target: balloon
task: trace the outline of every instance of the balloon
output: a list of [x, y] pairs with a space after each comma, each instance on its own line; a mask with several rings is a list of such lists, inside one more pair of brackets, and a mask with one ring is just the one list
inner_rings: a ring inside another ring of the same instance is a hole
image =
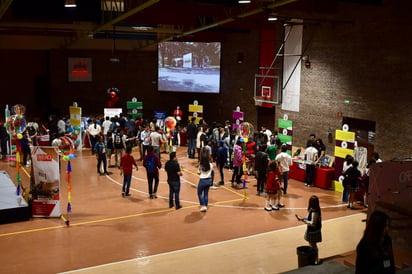
[[19, 115], [24, 115], [25, 113], [25, 106], [24, 106], [20, 104], [17, 104], [13, 106], [13, 110], [14, 114]]
[[68, 137], [65, 136], [54, 139], [52, 142], [52, 145], [56, 152], [63, 157], [64, 160], [68, 160], [70, 156], [73, 152], [75, 147], [73, 141]]
[[247, 136], [248, 137], [253, 138], [254, 130], [254, 128], [252, 124], [248, 122], [244, 122], [240, 125], [240, 129], [241, 131], [243, 136]]
[[165, 120], [165, 124], [167, 128], [171, 130], [171, 129], [175, 128], [176, 124], [177, 123], [175, 118], [171, 116], [167, 117]]
[[69, 134], [70, 132], [70, 137], [72, 140], [74, 144], [75, 148], [77, 148], [80, 143], [80, 139], [79, 137], [80, 131], [80, 127], [78, 126], [71, 126], [68, 130]]
[[13, 114], [8, 117], [6, 121], [6, 129], [9, 134], [13, 136], [15, 136], [15, 135], [23, 132], [25, 128], [26, 124], [26, 122], [23, 115], [17, 114]]

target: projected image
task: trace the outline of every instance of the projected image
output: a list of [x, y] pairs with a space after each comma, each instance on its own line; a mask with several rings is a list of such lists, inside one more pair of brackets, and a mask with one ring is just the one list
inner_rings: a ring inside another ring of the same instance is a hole
[[158, 91], [164, 91], [210, 93], [220, 93], [220, 60], [221, 44], [218, 42], [164, 42], [159, 44], [158, 49]]

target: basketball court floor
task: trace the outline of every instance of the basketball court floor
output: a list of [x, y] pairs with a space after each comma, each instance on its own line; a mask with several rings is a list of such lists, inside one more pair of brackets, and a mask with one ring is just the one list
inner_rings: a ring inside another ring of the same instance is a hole
[[[245, 189], [235, 189], [231, 187], [231, 172], [225, 168], [225, 185], [209, 191], [209, 206], [207, 212], [200, 212], [196, 186], [198, 182], [197, 160], [186, 158], [187, 147], [177, 148], [178, 161], [183, 168], [181, 180], [181, 209], [169, 208], [166, 172], [162, 169], [160, 173], [160, 183], [156, 199], [148, 199], [146, 172], [139, 160], [139, 170], [133, 172], [131, 197], [121, 197], [122, 176], [117, 168], [109, 168], [110, 175], [100, 176], [96, 171], [96, 158], [87, 150], [76, 152], [77, 157], [71, 160], [72, 171], [71, 214], [66, 213], [67, 198], [66, 161], [61, 161], [61, 176], [60, 191], [62, 218], [33, 218], [28, 221], [0, 225], [0, 273], [165, 273], [281, 273], [298, 268], [296, 247], [308, 244], [303, 238], [305, 225], [295, 219], [295, 214], [306, 215], [308, 198], [313, 194], [319, 197], [322, 209], [323, 227], [323, 241], [319, 245], [319, 257], [323, 259], [355, 250], [356, 246], [362, 235], [365, 225], [366, 211], [360, 206], [354, 210], [347, 209], [341, 201], [340, 193], [315, 187], [305, 187], [303, 182], [290, 179], [288, 193], [282, 200], [286, 207], [276, 211], [267, 212], [263, 209], [266, 198], [256, 195], [256, 179], [250, 175]], [[13, 162], [1, 161], [0, 166], [12, 179], [17, 175]], [[30, 170], [24, 166], [21, 171], [22, 184], [28, 187]], [[161, 154], [162, 164], [169, 159], [169, 154]], [[135, 149], [132, 155], [138, 160], [138, 153]], [[219, 181], [217, 172], [215, 183]], [[64, 220], [70, 221], [68, 227]]]

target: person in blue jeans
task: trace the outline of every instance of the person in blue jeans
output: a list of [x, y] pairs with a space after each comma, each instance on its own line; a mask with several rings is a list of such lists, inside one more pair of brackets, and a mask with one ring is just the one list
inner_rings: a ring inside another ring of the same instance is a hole
[[210, 155], [208, 150], [204, 149], [202, 149], [200, 153], [201, 153], [200, 162], [198, 169], [199, 178], [198, 189], [197, 187], [200, 206], [200, 210], [201, 212], [205, 212], [207, 211], [208, 201], [208, 195], [209, 189], [213, 182], [213, 165], [210, 161]]
[[135, 166], [137, 172], [138, 168], [138, 167], [135, 160], [131, 154], [132, 153], [132, 149], [131, 147], [127, 147], [126, 149], [126, 153], [121, 157], [120, 164], [120, 175], [124, 177], [123, 180], [122, 192], [122, 196], [125, 197], [131, 196], [131, 194], [129, 193], [131, 181], [132, 176], [133, 166]]
[[188, 145], [188, 149], [187, 153], [189, 158], [195, 158], [196, 145], [196, 141], [198, 130], [196, 124], [195, 126], [196, 117], [192, 117], [190, 122], [187, 127], [187, 133]]
[[180, 209], [183, 206], [181, 206], [179, 197], [180, 191], [180, 176], [182, 176], [182, 174], [179, 163], [178, 162], [176, 156], [176, 152], [171, 152], [169, 156], [170, 160], [166, 162], [165, 166], [165, 170], [167, 173], [167, 182], [169, 186], [169, 209], [176, 205], [176, 210]]

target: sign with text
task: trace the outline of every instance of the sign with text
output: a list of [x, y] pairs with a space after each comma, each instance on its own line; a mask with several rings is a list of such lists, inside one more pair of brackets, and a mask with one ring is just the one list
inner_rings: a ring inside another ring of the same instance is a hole
[[92, 80], [92, 59], [90, 58], [68, 58], [68, 81], [71, 82], [91, 82]]

